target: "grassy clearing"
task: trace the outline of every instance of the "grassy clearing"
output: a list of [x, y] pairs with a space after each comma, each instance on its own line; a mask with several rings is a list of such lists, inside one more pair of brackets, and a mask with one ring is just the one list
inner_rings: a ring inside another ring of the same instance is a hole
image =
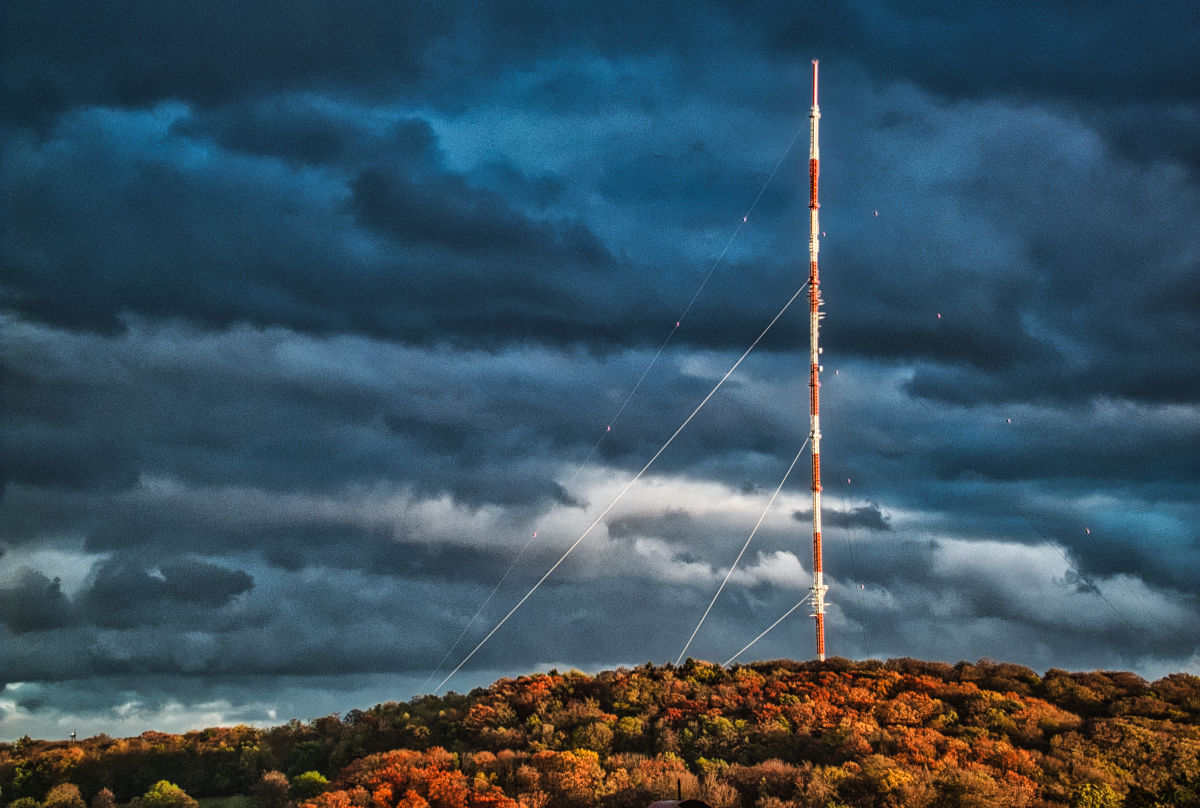
[[239, 795], [237, 796], [204, 798], [198, 800], [199, 808], [252, 808], [253, 802], [251, 796]]

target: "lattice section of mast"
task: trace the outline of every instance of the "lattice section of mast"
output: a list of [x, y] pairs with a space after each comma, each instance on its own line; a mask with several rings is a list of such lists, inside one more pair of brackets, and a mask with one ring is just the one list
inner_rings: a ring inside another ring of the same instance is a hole
[[810, 438], [812, 457], [812, 481], [811, 485], [813, 522], [812, 540], [813, 546], [813, 584], [811, 588], [818, 660], [825, 660], [825, 637], [824, 632], [825, 594], [828, 588], [823, 581], [821, 514], [820, 442], [819, 405], [820, 373], [819, 322], [822, 317], [818, 267], [819, 237], [819, 209], [818, 194], [819, 160], [818, 130], [820, 115], [817, 97], [818, 62], [813, 60], [813, 99], [810, 115], [810, 154], [809, 158], [810, 214], [809, 254], [810, 350]]

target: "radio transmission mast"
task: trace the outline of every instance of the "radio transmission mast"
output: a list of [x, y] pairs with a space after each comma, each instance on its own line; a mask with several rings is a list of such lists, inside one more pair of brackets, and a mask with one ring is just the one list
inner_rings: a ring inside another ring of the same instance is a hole
[[810, 268], [809, 280], [810, 324], [810, 438], [812, 456], [813, 572], [814, 578], [811, 590], [816, 632], [817, 659], [823, 661], [825, 657], [824, 617], [825, 611], [825, 594], [828, 588], [823, 581], [821, 523], [820, 440], [819, 415], [819, 397], [820, 349], [818, 345], [819, 320], [825, 316], [820, 311], [821, 304], [818, 269], [819, 233], [818, 216], [819, 212], [818, 193], [819, 161], [818, 130], [820, 115], [817, 97], [818, 60], [813, 60], [813, 99], [810, 115], [810, 156], [809, 160], [810, 198], [810, 227], [809, 246]]

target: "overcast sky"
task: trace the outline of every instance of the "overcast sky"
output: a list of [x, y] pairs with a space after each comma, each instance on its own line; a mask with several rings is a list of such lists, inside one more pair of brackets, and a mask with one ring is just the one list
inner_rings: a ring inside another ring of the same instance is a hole
[[[807, 150], [811, 60], [821, 63], [822, 399], [829, 654], [854, 658], [997, 659], [1046, 668], [1134, 670], [1149, 678], [1200, 667], [1200, 25], [1193, 2], [952, 2], [437, 2], [270, 0], [81, 3], [7, 2], [3, 46], [3, 555], [0, 559], [0, 738], [123, 735], [245, 722], [270, 725], [408, 698], [436, 687], [603, 513], [597, 527], [443, 688], [462, 692], [506, 674], [675, 661], [758, 519], [764, 522], [687, 654], [723, 663], [807, 594], [812, 571], [807, 460], [768, 504], [807, 436], [807, 309], [802, 295], [634, 486], [631, 482], [803, 284], [807, 274]], [[813, 625], [805, 605], [741, 658], [814, 657]]]

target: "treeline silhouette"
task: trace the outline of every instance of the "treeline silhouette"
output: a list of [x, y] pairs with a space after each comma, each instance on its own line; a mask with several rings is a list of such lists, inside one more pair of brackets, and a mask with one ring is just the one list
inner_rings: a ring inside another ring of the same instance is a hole
[[0, 804], [23, 808], [80, 808], [85, 803], [152, 805], [151, 790], [168, 785], [193, 798], [257, 794], [261, 805], [313, 808], [643, 808], [658, 799], [696, 798], [715, 808], [839, 808], [843, 806], [1200, 806], [1200, 678], [1180, 672], [1151, 683], [1132, 673], [1048, 671], [1043, 677], [1023, 666], [985, 661], [952, 665], [906, 659], [854, 661], [834, 659], [823, 662], [772, 661], [725, 668], [699, 661], [607, 671], [594, 676], [556, 671], [500, 681], [465, 695], [427, 696], [265, 729], [244, 726], [116, 739], [102, 735], [73, 743], [22, 739], [0, 747]]

